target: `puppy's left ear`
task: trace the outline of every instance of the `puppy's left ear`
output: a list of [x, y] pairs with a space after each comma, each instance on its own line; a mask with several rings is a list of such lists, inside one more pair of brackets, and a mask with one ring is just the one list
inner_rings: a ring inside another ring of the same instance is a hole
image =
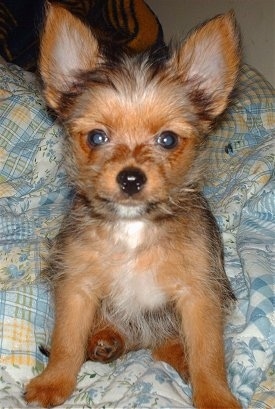
[[228, 104], [229, 96], [235, 85], [238, 74], [240, 61], [240, 41], [239, 34], [233, 12], [218, 16], [204, 24], [192, 32], [192, 33], [181, 47], [172, 57], [172, 65], [183, 82], [186, 86], [192, 103], [201, 118], [208, 118], [208, 121], [213, 121], [218, 115], [222, 113]]
[[90, 29], [77, 18], [64, 8], [55, 4], [49, 4], [46, 13], [46, 18], [41, 40], [40, 51], [40, 71], [44, 84], [44, 94], [48, 104], [52, 108], [58, 113], [62, 108], [60, 104], [62, 95], [76, 91], [79, 86], [79, 73], [90, 70], [94, 68], [98, 62], [99, 58], [98, 43]]

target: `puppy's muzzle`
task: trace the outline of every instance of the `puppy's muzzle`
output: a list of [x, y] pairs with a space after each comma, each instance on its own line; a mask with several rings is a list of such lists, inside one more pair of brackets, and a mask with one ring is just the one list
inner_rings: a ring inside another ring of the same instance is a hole
[[130, 168], [125, 168], [118, 174], [116, 179], [118, 184], [120, 187], [121, 191], [130, 196], [132, 196], [140, 192], [141, 190], [144, 186], [147, 180], [145, 173], [141, 170], [137, 168], [132, 167], [134, 168], [128, 167]]

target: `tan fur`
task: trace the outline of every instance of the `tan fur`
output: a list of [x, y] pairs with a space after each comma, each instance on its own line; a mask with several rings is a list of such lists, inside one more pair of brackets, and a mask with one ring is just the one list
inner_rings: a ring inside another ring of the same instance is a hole
[[[74, 203], [52, 248], [49, 260], [48, 276], [53, 286], [56, 314], [49, 363], [45, 371], [27, 385], [25, 396], [27, 402], [43, 406], [58, 405], [65, 401], [74, 390], [78, 371], [86, 358], [107, 363], [132, 349], [151, 348], [154, 357], [170, 363], [186, 379], [192, 383], [194, 404], [201, 409], [241, 408], [227, 386], [223, 346], [223, 328], [225, 315], [234, 297], [223, 268], [223, 251], [216, 223], [199, 189], [203, 173], [202, 161], [208, 133], [217, 117], [226, 107], [237, 78], [239, 62], [238, 35], [232, 14], [218, 16], [193, 32], [185, 42], [168, 56], [155, 58], [151, 55], [118, 57], [117, 61], [110, 61], [101, 51], [97, 41], [87, 27], [60, 6], [50, 6], [42, 38], [41, 59], [41, 72], [45, 87], [46, 100], [64, 122], [67, 132], [66, 156], [68, 173], [76, 190]], [[93, 138], [94, 130], [105, 138], [102, 145], [96, 147]], [[167, 135], [176, 143], [168, 149], [160, 144]], [[127, 172], [127, 188], [123, 181]]]

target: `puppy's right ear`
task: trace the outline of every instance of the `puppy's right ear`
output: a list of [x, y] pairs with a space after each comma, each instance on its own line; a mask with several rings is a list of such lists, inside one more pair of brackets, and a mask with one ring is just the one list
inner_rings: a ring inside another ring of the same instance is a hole
[[48, 105], [56, 111], [59, 111], [62, 94], [76, 91], [79, 86], [78, 82], [80, 73], [95, 68], [99, 59], [98, 43], [89, 28], [77, 18], [61, 6], [50, 4], [47, 10], [46, 18], [41, 40], [40, 55], [40, 70], [44, 85], [44, 94]]

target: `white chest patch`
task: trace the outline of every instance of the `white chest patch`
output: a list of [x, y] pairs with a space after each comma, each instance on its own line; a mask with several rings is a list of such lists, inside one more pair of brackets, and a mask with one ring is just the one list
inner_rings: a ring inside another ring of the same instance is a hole
[[127, 247], [133, 249], [140, 245], [144, 239], [145, 223], [141, 221], [119, 221], [121, 222], [117, 223], [115, 234], [114, 233], [115, 240], [120, 241], [127, 245]]
[[166, 295], [155, 280], [154, 274], [150, 271], [136, 272], [130, 268], [134, 266], [130, 262], [128, 266], [129, 271], [122, 271], [117, 278], [113, 281], [111, 290], [113, 303], [122, 314], [126, 313], [129, 317], [138, 315], [141, 311], [148, 310], [152, 310], [158, 308], [166, 302]]
[[[164, 328], [164, 333], [167, 334], [166, 316], [165, 319], [165, 326], [161, 321], [154, 319], [154, 312], [166, 306], [167, 301], [167, 297], [165, 293], [156, 281], [154, 273], [150, 271], [135, 271], [131, 268], [134, 267], [135, 262], [128, 262], [128, 271], [125, 264], [119, 272], [113, 274], [108, 293], [101, 305], [101, 313], [105, 320], [118, 328], [126, 337], [131, 345], [141, 345], [145, 348], [156, 342], [159, 338], [161, 328]], [[146, 313], [152, 311], [152, 315]]]
[[[148, 236], [150, 227], [146, 222], [135, 220], [122, 220], [117, 223], [113, 233], [114, 242], [125, 247], [125, 253], [121, 258], [121, 264], [114, 265], [112, 277], [108, 291], [108, 303], [111, 303], [116, 316], [121, 316], [126, 320], [138, 317], [142, 311], [149, 310], [153, 310], [163, 305], [167, 300], [166, 294], [159, 285], [156, 278], [157, 259], [152, 266], [147, 266], [145, 271], [138, 264], [139, 251], [138, 247], [143, 243], [148, 241]], [[141, 248], [141, 255], [143, 251]]]

